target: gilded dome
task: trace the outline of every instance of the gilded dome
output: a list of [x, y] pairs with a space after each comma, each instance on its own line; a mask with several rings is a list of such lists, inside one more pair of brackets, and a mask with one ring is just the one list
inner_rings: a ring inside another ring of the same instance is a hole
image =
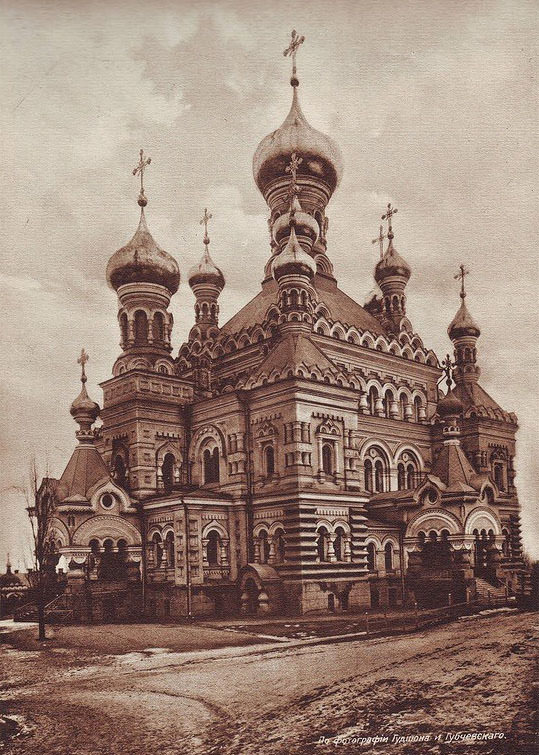
[[448, 334], [452, 341], [453, 340], [465, 336], [479, 337], [481, 330], [469, 312], [465, 304], [464, 295], [461, 294], [461, 304], [453, 320], [448, 328]]
[[272, 266], [273, 276], [277, 280], [286, 275], [305, 275], [311, 278], [315, 275], [317, 269], [315, 260], [304, 250], [298, 241], [294, 226], [290, 228], [290, 235], [287, 243], [282, 252], [275, 257]]
[[210, 256], [207, 243], [203, 255], [199, 263], [195, 265], [189, 270], [188, 281], [191, 288], [201, 283], [209, 283], [214, 285], [221, 291], [225, 284], [224, 276], [220, 269], [215, 264]]
[[262, 194], [273, 179], [286, 175], [286, 167], [290, 160], [290, 155], [296, 152], [302, 156], [302, 164], [299, 175], [306, 175], [323, 181], [333, 193], [341, 178], [343, 169], [342, 156], [339, 147], [330, 137], [310, 126], [305, 117], [299, 104], [296, 85], [294, 87], [291, 109], [282, 125], [262, 140], [256, 149], [253, 159], [253, 176]]
[[92, 424], [98, 416], [100, 412], [100, 408], [98, 404], [90, 399], [86, 390], [85, 379], [83, 379], [81, 391], [70, 407], [70, 413], [77, 422], [80, 420], [86, 421]]
[[374, 276], [377, 284], [389, 277], [398, 276], [408, 280], [411, 274], [411, 269], [407, 262], [402, 257], [393, 246], [393, 241], [391, 236], [389, 245], [384, 255], [376, 266]]
[[168, 289], [172, 295], [178, 290], [180, 279], [180, 273], [178, 265], [175, 259], [157, 245], [147, 227], [143, 208], [139, 224], [133, 238], [123, 247], [114, 253], [107, 264], [106, 275], [108, 283], [115, 290], [125, 284], [141, 282], [159, 284]]

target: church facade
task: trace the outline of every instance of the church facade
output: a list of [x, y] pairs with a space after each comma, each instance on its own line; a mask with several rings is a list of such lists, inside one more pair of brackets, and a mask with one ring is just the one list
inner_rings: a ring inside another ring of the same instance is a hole
[[[105, 275], [117, 295], [121, 351], [103, 388], [102, 409], [86, 394], [85, 353], [81, 354], [82, 390], [71, 407], [78, 443], [60, 479], [45, 479], [39, 494], [54, 496], [57, 510], [51, 529], [58, 552], [69, 564], [64, 599], [79, 620], [103, 620], [144, 614], [156, 618], [233, 614], [274, 614], [348, 610], [415, 601], [425, 606], [482, 594], [516, 590], [521, 563], [519, 507], [514, 481], [516, 416], [502, 409], [481, 387], [476, 345], [481, 331], [465, 306], [465, 268], [461, 268], [461, 304], [448, 330], [455, 356], [441, 364], [406, 317], [406, 286], [412, 270], [394, 246], [393, 207], [385, 212], [387, 243], [373, 274], [378, 290], [363, 307], [343, 292], [334, 276], [326, 210], [343, 172], [342, 159], [335, 141], [310, 126], [300, 107], [294, 57], [291, 110], [281, 126], [262, 140], [253, 158], [254, 179], [268, 206], [271, 246], [259, 293], [226, 323], [219, 322], [219, 300], [226, 278], [211, 258], [206, 210], [203, 258], [187, 275], [194, 298], [194, 323], [178, 354], [172, 354], [172, 299], [180, 286], [180, 266], [153, 238], [146, 223], [143, 173], [150, 160], [140, 157], [140, 223], [131, 241], [112, 255]], [[294, 55], [301, 40], [294, 36], [289, 51]], [[445, 370], [446, 390], [439, 388]]]

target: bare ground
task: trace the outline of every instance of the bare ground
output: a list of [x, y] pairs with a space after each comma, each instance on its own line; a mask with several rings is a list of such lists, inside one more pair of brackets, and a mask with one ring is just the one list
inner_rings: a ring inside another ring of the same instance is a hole
[[[536, 649], [539, 636], [539, 616], [533, 612], [471, 619], [406, 636], [331, 644], [287, 647], [284, 643], [249, 647], [217, 647], [256, 641], [252, 637], [203, 627], [146, 627], [135, 644], [133, 628], [80, 628], [78, 637], [67, 631], [65, 638], [40, 649], [22, 637], [9, 639], [19, 646], [0, 645], [0, 691], [4, 713], [23, 727], [18, 738], [7, 737], [3, 751], [8, 755], [52, 753], [63, 755], [88, 755], [116, 753], [172, 755], [186, 753], [217, 755], [297, 755], [358, 752], [407, 754], [497, 753], [515, 755], [534, 753], [533, 731], [537, 729], [537, 668]], [[500, 740], [448, 740], [458, 732], [500, 734]], [[371, 736], [388, 737], [374, 746], [362, 741]], [[348, 743], [335, 746], [335, 737], [350, 737]], [[404, 741], [421, 735], [430, 741]], [[195, 643], [210, 649], [193, 652]]]

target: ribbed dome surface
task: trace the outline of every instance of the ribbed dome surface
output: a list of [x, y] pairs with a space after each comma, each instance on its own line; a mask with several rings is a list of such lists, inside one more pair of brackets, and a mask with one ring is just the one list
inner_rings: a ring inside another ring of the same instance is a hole
[[411, 274], [411, 269], [409, 265], [393, 246], [393, 242], [391, 239], [389, 245], [384, 255], [376, 266], [374, 275], [375, 279], [378, 283], [388, 277], [393, 276], [399, 276], [408, 280]]
[[343, 169], [342, 157], [339, 147], [330, 137], [310, 126], [300, 107], [296, 87], [294, 87], [293, 99], [291, 109], [282, 125], [262, 140], [256, 149], [253, 159], [253, 175], [259, 189], [263, 194], [268, 184], [275, 178], [286, 175], [286, 167], [289, 163], [291, 154], [298, 153], [303, 159], [298, 175], [308, 175], [324, 181], [333, 193], [341, 178]]
[[155, 283], [166, 287], [172, 295], [178, 290], [180, 279], [179, 267], [175, 259], [157, 245], [147, 227], [144, 213], [142, 209], [139, 225], [132, 239], [123, 247], [113, 254], [108, 263], [106, 273], [108, 283], [116, 291], [121, 285], [140, 282]]
[[81, 391], [70, 407], [70, 413], [75, 419], [83, 417], [89, 419], [92, 423], [96, 419], [100, 412], [100, 406], [89, 398], [85, 385], [83, 381]]
[[480, 329], [479, 327], [469, 312], [465, 304], [464, 298], [462, 298], [461, 304], [453, 320], [448, 328], [448, 334], [451, 339], [454, 340], [460, 337], [469, 336], [478, 337], [480, 334]]

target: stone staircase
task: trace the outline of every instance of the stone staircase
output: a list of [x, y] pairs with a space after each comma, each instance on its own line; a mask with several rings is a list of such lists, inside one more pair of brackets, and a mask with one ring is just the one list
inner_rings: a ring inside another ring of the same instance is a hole
[[[47, 623], [66, 623], [70, 621], [73, 615], [72, 596], [63, 594], [57, 596], [45, 606], [45, 619]], [[38, 613], [36, 603], [28, 603], [18, 608], [14, 613], [14, 621], [32, 621], [34, 622], [38, 620]]]
[[506, 599], [506, 586], [497, 580], [493, 583], [481, 578], [477, 577], [475, 579], [476, 598], [481, 603], [488, 604], [490, 603], [494, 604]]

